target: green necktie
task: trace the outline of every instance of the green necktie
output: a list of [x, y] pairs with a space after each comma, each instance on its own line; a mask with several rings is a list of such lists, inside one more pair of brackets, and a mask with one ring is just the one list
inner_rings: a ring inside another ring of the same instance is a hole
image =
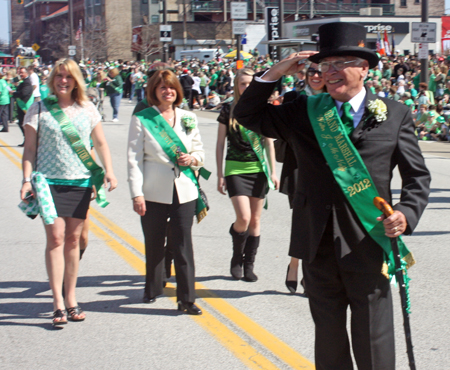
[[353, 119], [352, 115], [350, 113], [351, 108], [352, 108], [350, 103], [348, 102], [344, 102], [342, 106], [343, 113], [341, 117], [341, 119], [345, 127], [347, 135], [350, 136], [354, 130]]

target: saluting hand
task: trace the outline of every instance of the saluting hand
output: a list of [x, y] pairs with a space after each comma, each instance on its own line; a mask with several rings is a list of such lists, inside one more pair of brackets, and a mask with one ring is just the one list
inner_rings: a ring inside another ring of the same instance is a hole
[[293, 53], [270, 68], [266, 74], [262, 78], [263, 80], [270, 81], [276, 81], [284, 75], [293, 75], [303, 69], [307, 61], [306, 59], [312, 55], [316, 54], [316, 51], [302, 51], [297, 53]]

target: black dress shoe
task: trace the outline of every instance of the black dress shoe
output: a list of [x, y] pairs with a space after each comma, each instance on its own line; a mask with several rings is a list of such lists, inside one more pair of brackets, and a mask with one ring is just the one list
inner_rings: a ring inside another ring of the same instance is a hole
[[18, 147], [24, 147], [25, 146], [25, 142], [23, 142], [23, 143], [18, 145]]
[[180, 311], [184, 311], [191, 315], [202, 315], [202, 312], [194, 303], [186, 302], [179, 301], [178, 304], [178, 310]]
[[298, 285], [297, 281], [289, 281], [288, 278], [289, 270], [289, 266], [288, 264], [286, 279], [285, 284], [287, 288], [290, 292], [291, 294], [295, 294], [297, 289], [297, 285]]
[[151, 297], [146, 293], [144, 293], [143, 299], [143, 303], [150, 304], [150, 303], [154, 303], [156, 301], [156, 297]]
[[0, 131], [1, 132], [9, 132], [9, 130], [4, 128], [1, 130]]

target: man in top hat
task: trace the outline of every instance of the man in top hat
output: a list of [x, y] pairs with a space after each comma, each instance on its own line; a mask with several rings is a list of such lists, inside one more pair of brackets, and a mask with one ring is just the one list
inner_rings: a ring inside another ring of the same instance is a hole
[[[374, 369], [395, 370], [393, 311], [389, 280], [382, 270], [386, 259], [383, 248], [390, 248], [390, 238], [412, 233], [428, 201], [430, 176], [418, 146], [410, 110], [402, 104], [375, 96], [363, 86], [365, 76], [378, 62], [378, 56], [365, 46], [366, 32], [362, 25], [350, 23], [328, 23], [319, 28], [320, 52], [303, 51], [292, 55], [275, 65], [263, 75], [256, 77], [241, 97], [234, 110], [235, 118], [245, 127], [266, 136], [285, 140], [294, 151], [299, 168], [293, 206], [290, 256], [301, 259], [306, 290], [315, 327], [315, 361], [317, 370], [344, 370], [353, 369], [349, 337], [346, 328], [346, 309], [351, 308], [351, 336], [353, 353], [359, 370]], [[328, 93], [308, 97], [302, 94], [294, 101], [278, 106], [267, 104], [277, 80], [284, 75], [291, 75], [304, 68], [305, 58], [318, 64], [325, 81]], [[373, 205], [374, 193], [391, 202], [390, 180], [397, 165], [402, 177], [401, 199], [394, 207], [395, 213], [386, 219]]]

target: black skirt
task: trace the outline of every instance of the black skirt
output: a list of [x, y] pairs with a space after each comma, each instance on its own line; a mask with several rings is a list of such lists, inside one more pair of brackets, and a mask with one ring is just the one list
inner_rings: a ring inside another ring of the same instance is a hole
[[234, 175], [226, 176], [225, 178], [228, 194], [230, 198], [234, 196], [241, 195], [263, 199], [264, 199], [268, 191], [268, 184], [266, 176], [264, 172], [260, 172], [258, 173], [246, 174]]
[[50, 189], [56, 209], [58, 217], [68, 217], [82, 219], [86, 219], [86, 215], [89, 208], [90, 200], [91, 200], [92, 188], [88, 187], [83, 187], [60, 185], [49, 185]]

